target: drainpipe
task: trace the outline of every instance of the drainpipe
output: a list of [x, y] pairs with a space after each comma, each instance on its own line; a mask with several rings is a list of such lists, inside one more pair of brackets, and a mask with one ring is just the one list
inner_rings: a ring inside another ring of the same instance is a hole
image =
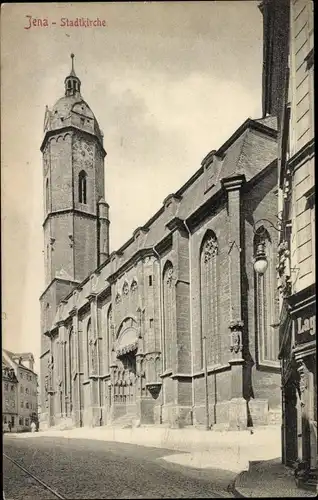
[[[164, 332], [163, 311], [163, 292], [162, 285], [161, 266], [161, 262], [160, 257], [158, 252], [156, 250], [154, 245], [152, 249], [158, 260], [159, 268], [159, 304], [160, 326], [160, 339], [161, 345], [162, 367], [162, 372], [163, 374], [165, 363], [165, 359], [164, 338]], [[160, 419], [160, 423], [162, 423], [162, 408], [163, 402], [161, 405]]]
[[186, 220], [184, 220], [184, 225], [188, 233], [189, 237], [189, 272], [190, 294], [190, 327], [191, 349], [191, 363], [192, 385], [192, 423], [193, 425], [194, 417], [193, 419], [194, 413], [195, 401], [194, 380], [193, 376], [194, 372], [194, 362], [193, 358], [194, 354], [193, 344], [193, 340], [192, 317], [192, 308], [191, 304], [192, 300], [192, 263], [191, 240], [191, 236], [192, 236], [189, 228], [186, 222]]

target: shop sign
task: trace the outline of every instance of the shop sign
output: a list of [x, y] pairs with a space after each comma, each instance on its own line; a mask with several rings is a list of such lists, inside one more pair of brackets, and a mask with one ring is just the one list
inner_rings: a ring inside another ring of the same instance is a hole
[[297, 318], [295, 322], [296, 330], [296, 339], [297, 343], [310, 342], [316, 338], [316, 314], [310, 315], [304, 315]]

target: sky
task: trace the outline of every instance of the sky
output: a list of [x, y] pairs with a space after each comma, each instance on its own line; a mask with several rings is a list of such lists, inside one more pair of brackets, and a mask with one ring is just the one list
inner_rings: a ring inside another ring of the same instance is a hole
[[[116, 250], [130, 237], [135, 228], [144, 224], [159, 208], [167, 195], [176, 191], [194, 174], [209, 151], [219, 148], [247, 117], [261, 118], [262, 16], [257, 6], [259, 2], [218, 0], [209, 2], [173, 2], [2, 4], [1, 37], [1, 165], [2, 293], [2, 346], [10, 350], [33, 352], [36, 362], [35, 369], [39, 369], [40, 343], [40, 316], [39, 297], [44, 288], [42, 162], [40, 148], [43, 137], [44, 106], [52, 106], [64, 93], [64, 80], [70, 71], [70, 54], [75, 53], [75, 70], [82, 82], [81, 93], [93, 111], [104, 134], [104, 146], [107, 152], [105, 167], [105, 197], [110, 206], [110, 250]], [[61, 27], [61, 18], [74, 19], [78, 17], [105, 20], [106, 27]], [[31, 26], [28, 15], [37, 24], [46, 19], [49, 27]]]

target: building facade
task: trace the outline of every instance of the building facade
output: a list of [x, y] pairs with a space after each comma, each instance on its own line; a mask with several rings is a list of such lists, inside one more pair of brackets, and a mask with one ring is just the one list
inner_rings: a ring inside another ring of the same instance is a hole
[[[44, 220], [46, 287], [41, 297], [41, 389], [42, 427], [58, 425], [94, 426], [115, 423], [155, 423], [173, 426], [196, 425], [227, 427], [237, 429], [280, 421], [280, 369], [278, 359], [278, 337], [276, 328], [279, 312], [275, 282], [275, 260], [278, 235], [272, 228], [256, 227], [254, 222], [277, 213], [277, 126], [275, 117], [245, 121], [219, 149], [211, 151], [203, 160], [199, 169], [179, 191], [166, 197], [161, 207], [148, 222], [134, 231], [132, 236], [120, 249], [109, 254], [109, 208], [104, 199], [104, 157], [103, 135], [94, 115], [81, 95], [81, 83], [72, 66], [71, 74], [65, 80], [65, 94], [51, 110], [46, 110], [43, 144]], [[265, 277], [258, 277], [254, 272], [253, 257], [260, 238], [265, 233], [269, 269]]]
[[11, 425], [13, 430], [16, 428], [18, 421], [18, 381], [14, 371], [2, 356], [2, 422], [3, 430], [7, 430], [9, 425]]
[[11, 420], [12, 430], [17, 432], [26, 430], [30, 430], [30, 426], [32, 421], [38, 422], [37, 374], [33, 371], [34, 365], [34, 359], [32, 353], [13, 353], [4, 349], [2, 351], [2, 364], [3, 414], [3, 424], [8, 424]]
[[[268, 102], [274, 94], [278, 103], [279, 128], [278, 175], [279, 204], [278, 209], [281, 221], [277, 268], [280, 297], [280, 357], [282, 365], [282, 398], [283, 410], [282, 433], [282, 457], [285, 464], [298, 467], [299, 475], [308, 480], [317, 473], [317, 381], [316, 358], [316, 297], [315, 274], [315, 185], [314, 164], [315, 160], [314, 143], [314, 65], [313, 14], [314, 2], [310, 0], [289, 0], [280, 3], [279, 10], [276, 3], [272, 1], [263, 2], [266, 19], [271, 19], [272, 24], [268, 28], [268, 36], [264, 37], [268, 52], [270, 46], [279, 44], [280, 58], [265, 69], [268, 75], [280, 71], [280, 87], [275, 94], [268, 84], [265, 94]], [[274, 20], [284, 30], [285, 36], [279, 43]]]

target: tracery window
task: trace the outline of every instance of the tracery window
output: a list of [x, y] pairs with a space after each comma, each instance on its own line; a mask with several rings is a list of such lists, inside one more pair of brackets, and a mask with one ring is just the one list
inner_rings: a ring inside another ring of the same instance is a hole
[[78, 180], [79, 198], [79, 203], [87, 204], [87, 175], [85, 171], [83, 169], [79, 174]]
[[279, 340], [278, 332], [275, 327], [275, 320], [276, 316], [275, 311], [276, 304], [275, 303], [275, 264], [273, 254], [272, 242], [269, 233], [264, 227], [260, 227], [257, 231], [254, 237], [254, 255], [256, 254], [257, 246], [261, 243], [263, 243], [268, 265], [266, 272], [262, 275], [255, 273], [255, 303], [257, 350], [257, 357], [258, 364], [262, 365], [279, 366], [278, 360]]
[[[209, 230], [206, 234], [202, 242], [200, 256], [200, 288], [201, 310], [202, 334], [201, 364], [203, 365], [204, 354], [206, 355], [207, 365], [213, 365], [220, 363], [221, 359], [221, 341], [220, 332], [218, 326], [219, 321], [218, 300], [217, 273], [218, 249], [218, 242], [215, 233]], [[205, 345], [206, 353], [203, 352], [204, 344], [202, 339], [206, 339]]]
[[73, 371], [75, 368], [75, 344], [74, 331], [72, 326], [69, 331], [69, 341], [68, 343], [69, 347], [68, 351], [69, 357], [69, 403], [70, 411], [72, 411], [73, 403]]
[[172, 368], [172, 355], [173, 333], [175, 329], [175, 310], [174, 312], [175, 304], [175, 290], [173, 282], [173, 266], [169, 260], [164, 267], [163, 276], [164, 314], [164, 340], [165, 366], [165, 370]]
[[88, 322], [87, 331], [88, 354], [88, 376], [97, 374], [98, 370], [97, 348], [97, 339], [95, 335], [94, 334], [92, 327], [91, 318]]
[[111, 354], [113, 346], [113, 344], [115, 341], [114, 335], [115, 335], [113, 323], [112, 308], [110, 304], [107, 314], [107, 348], [106, 353], [107, 351], [108, 360], [107, 371], [111, 361]]
[[87, 376], [91, 375], [90, 374], [91, 368], [90, 343], [92, 332], [91, 323], [91, 319], [89, 319], [87, 325], [87, 332], [86, 330], [87, 337], [86, 342], [87, 340]]

